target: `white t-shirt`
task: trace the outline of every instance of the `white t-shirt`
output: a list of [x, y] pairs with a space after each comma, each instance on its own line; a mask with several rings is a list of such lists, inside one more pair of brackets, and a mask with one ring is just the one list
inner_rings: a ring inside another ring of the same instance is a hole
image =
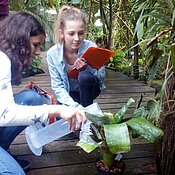
[[45, 122], [48, 120], [48, 114], [49, 110], [46, 105], [36, 106], [29, 106], [19, 105], [14, 102], [14, 100], [11, 82], [11, 62], [7, 55], [0, 51], [0, 126], [13, 126], [28, 125], [35, 124], [35, 121], [40, 120], [38, 121]]

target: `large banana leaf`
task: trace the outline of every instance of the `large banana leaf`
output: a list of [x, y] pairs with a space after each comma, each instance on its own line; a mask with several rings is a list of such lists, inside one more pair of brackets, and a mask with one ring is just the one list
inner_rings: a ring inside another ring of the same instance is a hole
[[116, 124], [108, 125], [104, 125], [104, 130], [106, 141], [107, 144], [111, 153], [116, 154], [114, 153], [119, 153], [128, 152], [130, 149], [130, 138], [127, 125], [125, 124], [127, 123], [123, 123], [121, 124]]
[[142, 117], [136, 117], [131, 119], [126, 122], [127, 124], [131, 129], [132, 130], [140, 136], [141, 136], [149, 141], [153, 143], [158, 140], [163, 136], [163, 131], [154, 125], [144, 118]]

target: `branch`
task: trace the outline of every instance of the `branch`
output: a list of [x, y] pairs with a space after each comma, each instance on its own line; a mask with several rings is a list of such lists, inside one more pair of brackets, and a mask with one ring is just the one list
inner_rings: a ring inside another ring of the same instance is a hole
[[132, 31], [125, 21], [123, 21], [123, 19], [116, 13], [113, 15], [117, 16], [117, 19], [118, 17], [127, 28], [130, 32], [133, 36], [133, 32]]
[[168, 32], [172, 30], [172, 27], [169, 28], [164, 30], [159, 33], [148, 42], [147, 43], [147, 47], [149, 47], [152, 43], [153, 42], [159, 38], [159, 37]]

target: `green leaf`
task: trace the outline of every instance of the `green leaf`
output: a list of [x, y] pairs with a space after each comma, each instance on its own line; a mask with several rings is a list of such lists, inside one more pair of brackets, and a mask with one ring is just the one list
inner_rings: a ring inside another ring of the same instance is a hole
[[113, 114], [109, 113], [104, 113], [104, 116], [99, 115], [95, 115], [88, 112], [84, 112], [86, 113], [87, 120], [88, 119], [93, 123], [98, 126], [101, 126], [105, 124], [112, 124], [113, 122], [114, 117]]
[[148, 114], [147, 119], [153, 123], [159, 122], [158, 121], [160, 117], [161, 109], [161, 105], [160, 101], [156, 101], [155, 99], [150, 99], [152, 100], [149, 100], [147, 104]]
[[100, 142], [98, 143], [93, 140], [90, 135], [83, 135], [83, 137], [84, 138], [80, 139], [80, 141], [75, 145], [81, 147], [85, 152], [89, 153], [96, 149], [102, 142]]
[[174, 74], [174, 72], [171, 72], [169, 76], [165, 79], [162, 85], [161, 89], [158, 93], [158, 94], [160, 98], [161, 103], [162, 103], [165, 89], [166, 85], [169, 80]]
[[146, 107], [142, 106], [140, 107], [134, 111], [134, 117], [146, 117], [148, 113], [148, 111], [144, 108]]
[[128, 152], [130, 149], [130, 139], [127, 125], [125, 124], [127, 123], [123, 123], [121, 124], [116, 124], [108, 125], [104, 125], [104, 130], [106, 141], [107, 144], [111, 153], [116, 154], [114, 153], [119, 153]]
[[131, 130], [132, 130], [140, 136], [141, 136], [149, 141], [153, 143], [158, 140], [163, 136], [163, 131], [157, 127], [155, 126], [147, 120], [145, 118], [141, 117], [136, 117], [131, 119], [126, 122], [129, 127], [130, 125]]
[[134, 102], [136, 101], [132, 98], [130, 98], [126, 104], [114, 115], [115, 121], [115, 123], [118, 123], [122, 120], [123, 116], [126, 112], [129, 106]]
[[143, 22], [141, 22], [137, 24], [137, 36], [139, 40], [143, 37], [144, 31], [143, 26], [144, 28]]
[[81, 1], [79, 0], [71, 0], [72, 4], [80, 4]]
[[101, 133], [100, 134], [101, 127], [99, 126], [100, 127], [93, 125], [95, 124], [91, 123], [90, 128], [90, 129], [92, 133], [92, 139], [97, 142], [101, 141], [103, 139]]
[[172, 0], [173, 5], [175, 6], [175, 0]]
[[174, 26], [175, 13], [175, 10], [173, 10], [172, 20], [171, 25]]

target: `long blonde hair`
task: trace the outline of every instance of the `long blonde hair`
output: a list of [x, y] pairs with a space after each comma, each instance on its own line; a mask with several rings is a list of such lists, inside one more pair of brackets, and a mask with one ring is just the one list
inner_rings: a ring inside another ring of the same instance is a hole
[[64, 31], [63, 30], [65, 26], [66, 21], [80, 21], [80, 20], [84, 22], [85, 26], [86, 25], [86, 21], [84, 13], [79, 9], [75, 7], [66, 5], [65, 5], [61, 7], [58, 14], [55, 22], [54, 33], [54, 39], [55, 43], [62, 43], [63, 41], [60, 35], [60, 30]]

